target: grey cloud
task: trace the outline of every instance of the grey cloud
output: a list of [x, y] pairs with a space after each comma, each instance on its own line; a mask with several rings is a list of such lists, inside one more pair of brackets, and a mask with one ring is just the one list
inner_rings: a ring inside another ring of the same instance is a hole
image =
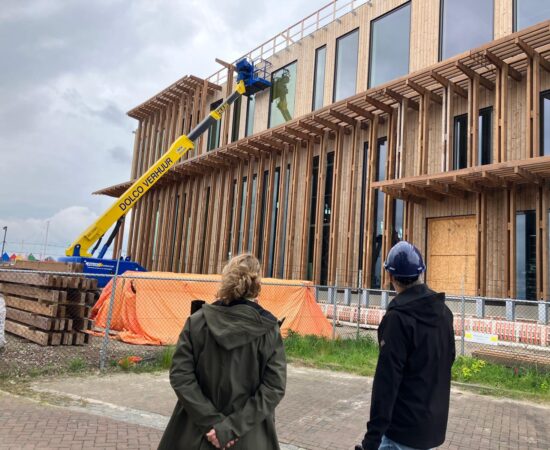
[[116, 146], [111, 148], [107, 151], [110, 157], [115, 161], [119, 163], [130, 164], [132, 157], [131, 152], [127, 149], [121, 146]]

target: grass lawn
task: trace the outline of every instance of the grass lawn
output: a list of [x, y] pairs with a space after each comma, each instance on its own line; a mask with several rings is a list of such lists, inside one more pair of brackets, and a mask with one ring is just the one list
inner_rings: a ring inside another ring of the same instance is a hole
[[[477, 359], [469, 357], [458, 357], [452, 369], [452, 380], [462, 387], [471, 387], [482, 393], [514, 398], [526, 398], [537, 401], [550, 402], [550, 372], [539, 371], [520, 367], [511, 368], [493, 364]], [[370, 376], [374, 375], [378, 354], [378, 345], [372, 338], [346, 339], [331, 340], [312, 336], [303, 337], [292, 333], [285, 340], [286, 353], [289, 361], [296, 362], [315, 367], [349, 372], [361, 375]]]

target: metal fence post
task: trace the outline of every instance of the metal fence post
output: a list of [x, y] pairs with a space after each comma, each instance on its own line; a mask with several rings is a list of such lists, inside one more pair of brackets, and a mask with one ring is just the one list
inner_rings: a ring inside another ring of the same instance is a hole
[[545, 302], [540, 302], [538, 305], [538, 320], [540, 324], [542, 324], [547, 325], [549, 321], [548, 306], [549, 305]]
[[334, 287], [329, 287], [329, 297], [331, 301], [333, 308], [333, 320], [332, 327], [333, 325], [332, 335], [332, 339], [334, 340], [335, 339], [336, 321], [336, 288]]
[[381, 296], [381, 306], [383, 309], [387, 309], [389, 301], [389, 292], [387, 291], [382, 291]]
[[344, 292], [344, 299], [346, 307], [351, 305], [351, 290], [350, 288], [346, 288]]
[[485, 299], [481, 298], [476, 298], [476, 316], [479, 318], [484, 318], [485, 316]]
[[515, 321], [516, 317], [516, 302], [510, 299], [506, 299], [506, 320], [511, 321]]
[[112, 318], [113, 307], [116, 290], [121, 252], [120, 250], [118, 257], [114, 276], [112, 280], [112, 290], [110, 298], [108, 312], [102, 345], [100, 352], [100, 370], [103, 371], [105, 367], [105, 363], [107, 354], [107, 350], [109, 343], [109, 336], [110, 326]]
[[360, 327], [361, 307], [363, 293], [363, 290], [360, 290], [358, 301], [357, 312], [356, 322], [357, 322], [356, 338], [358, 341], [360, 334]]
[[365, 288], [362, 292], [361, 301], [365, 307], [366, 308], [370, 307], [369, 306], [370, 300], [370, 294], [368, 290], [366, 289]]
[[462, 286], [461, 307], [461, 326], [462, 330], [461, 337], [461, 355], [464, 356], [465, 352], [465, 302], [464, 281], [464, 276], [463, 274], [462, 282]]

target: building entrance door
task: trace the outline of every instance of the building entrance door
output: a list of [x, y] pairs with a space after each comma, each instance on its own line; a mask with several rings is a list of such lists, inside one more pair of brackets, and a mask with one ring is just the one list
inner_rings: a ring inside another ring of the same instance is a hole
[[433, 218], [427, 220], [427, 267], [426, 280], [429, 287], [435, 291], [451, 294], [462, 294], [463, 290], [465, 295], [475, 295], [476, 236], [477, 232], [475, 216]]

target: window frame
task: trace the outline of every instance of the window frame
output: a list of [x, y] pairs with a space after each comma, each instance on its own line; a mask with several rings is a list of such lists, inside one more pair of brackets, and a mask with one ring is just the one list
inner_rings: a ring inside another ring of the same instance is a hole
[[368, 67], [368, 71], [367, 88], [370, 89], [372, 87], [371, 82], [373, 45], [372, 47], [373, 37], [373, 26], [376, 21], [380, 20], [402, 8], [409, 6], [411, 7], [411, 13], [409, 16], [409, 59], [408, 63], [407, 74], [411, 73], [410, 72], [410, 66], [411, 62], [410, 53], [410, 43], [412, 24], [412, 3], [410, 0], [404, 3], [385, 13], [371, 20], [369, 24], [369, 48]]
[[[271, 79], [272, 85], [270, 89], [269, 95], [268, 112], [268, 117], [267, 130], [282, 124], [272, 125], [271, 122], [271, 113], [273, 98], [273, 74], [283, 70], [296, 63], [296, 78], [298, 73], [298, 60], [296, 59], [288, 63], [271, 72]], [[296, 93], [294, 93], [294, 108], [296, 104]], [[292, 116], [291, 120], [295, 118]], [[282, 123], [287, 123], [287, 121]]]
[[[332, 98], [332, 103], [337, 102], [336, 97], [337, 71], [338, 73], [338, 56], [339, 46], [338, 44], [340, 40], [356, 32], [358, 33], [358, 44], [357, 51], [359, 51], [359, 47], [360, 43], [359, 38], [359, 33], [360, 27], [356, 27], [348, 32], [336, 38], [335, 45], [334, 73], [333, 75]], [[355, 93], [351, 95], [357, 94], [357, 75], [359, 63], [359, 57], [357, 57], [357, 64], [355, 69], [356, 71], [356, 85], [354, 89]]]
[[[318, 68], [318, 57], [320, 49], [325, 51], [325, 58], [323, 72], [324, 70], [323, 76], [324, 80], [323, 81], [323, 89], [325, 84], [326, 78], [326, 64], [327, 48], [327, 44], [325, 44], [315, 49], [314, 68], [313, 84], [312, 95], [312, 111], [314, 111], [318, 108], [315, 107], [316, 99], [317, 80]], [[324, 104], [324, 88], [322, 92], [321, 107], [322, 108]]]
[[[544, 99], [548, 99], [550, 102], [550, 88], [549, 90], [541, 91], [539, 94], [539, 113], [540, 117], [539, 130], [539, 155], [536, 156], [544, 156], [544, 116], [545, 118], [544, 111]], [[550, 140], [550, 136], [548, 136], [549, 141]]]
[[[443, 48], [443, 24], [444, 4], [446, 0], [440, 0], [439, 9], [439, 25], [438, 62], [443, 61], [443, 54], [442, 56]], [[495, 0], [490, 0], [493, 4], [492, 25], [491, 36], [491, 40], [494, 40], [495, 36]], [[459, 55], [465, 52], [462, 52], [445, 59], [449, 59]]]

